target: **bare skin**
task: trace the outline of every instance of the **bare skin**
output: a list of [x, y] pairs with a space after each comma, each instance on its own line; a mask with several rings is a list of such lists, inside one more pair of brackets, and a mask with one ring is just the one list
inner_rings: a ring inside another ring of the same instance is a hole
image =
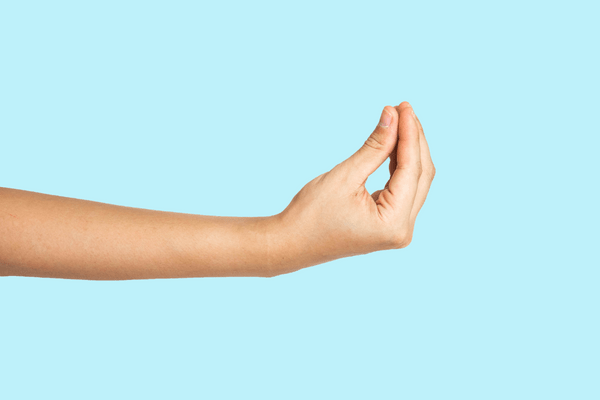
[[[198, 277], [251, 276], [271, 277], [340, 258], [382, 250], [403, 248], [410, 244], [417, 215], [426, 199], [435, 171], [421, 124], [408, 103], [404, 102], [396, 107], [385, 106], [378, 125], [362, 147], [350, 157], [305, 185], [281, 213], [268, 217], [217, 217], [147, 210], [5, 188], [0, 188], [0, 276], [30, 276], [75, 279], [109, 280]], [[369, 194], [365, 187], [366, 179], [390, 157], [390, 177], [384, 189]]]

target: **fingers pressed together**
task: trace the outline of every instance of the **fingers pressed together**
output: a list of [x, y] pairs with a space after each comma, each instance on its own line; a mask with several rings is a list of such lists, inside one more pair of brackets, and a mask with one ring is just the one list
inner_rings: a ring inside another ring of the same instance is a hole
[[422, 126], [411, 105], [406, 101], [395, 107], [387, 106], [383, 109], [378, 125], [360, 149], [343, 163], [349, 168], [341, 168], [350, 172], [352, 183], [363, 190], [368, 177], [374, 172], [390, 157], [389, 167], [390, 177], [384, 189], [374, 192], [371, 196], [375, 202], [381, 219], [404, 231], [410, 231], [410, 237], [417, 216], [426, 199], [435, 171]]
[[[420, 210], [423, 206], [435, 174], [435, 170], [421, 123], [408, 102], [404, 102], [394, 108], [397, 119], [397, 127], [382, 128], [380, 123], [366, 143], [381, 142], [380, 151], [380, 160], [384, 153], [390, 158], [389, 170], [390, 178], [383, 190], [373, 193], [373, 197], [381, 211], [388, 214], [392, 213], [394, 221], [406, 221], [412, 227]], [[385, 107], [381, 118], [388, 111], [390, 107]], [[384, 129], [386, 132], [377, 132]]]

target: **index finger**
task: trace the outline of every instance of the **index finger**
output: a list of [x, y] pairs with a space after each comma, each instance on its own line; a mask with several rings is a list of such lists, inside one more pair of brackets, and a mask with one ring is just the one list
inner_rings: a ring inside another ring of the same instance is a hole
[[403, 102], [399, 107], [398, 135], [396, 167], [390, 180], [388, 189], [392, 195], [392, 202], [393, 208], [401, 214], [407, 217], [409, 216], [413, 206], [418, 186], [418, 182], [422, 171], [421, 161], [420, 134], [417, 120], [409, 103]]

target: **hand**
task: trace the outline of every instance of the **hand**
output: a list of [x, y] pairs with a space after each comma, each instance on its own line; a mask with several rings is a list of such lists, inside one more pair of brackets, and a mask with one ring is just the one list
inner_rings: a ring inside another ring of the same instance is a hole
[[[349, 158], [305, 185], [288, 206], [278, 217], [282, 222], [283, 229], [279, 236], [285, 239], [290, 251], [285, 264], [287, 272], [339, 258], [381, 250], [402, 248], [411, 244], [416, 217], [425, 200], [435, 173], [428, 146], [420, 122], [406, 101], [396, 107], [385, 106], [378, 125], [362, 147]], [[390, 157], [390, 177], [384, 189], [369, 194], [365, 187], [366, 179]]]
[[[426, 141], [419, 122], [408, 103], [395, 107], [386, 107], [377, 128], [361, 148], [349, 158], [307, 184], [282, 213], [268, 217], [219, 217], [167, 212], [127, 207], [0, 187], [0, 276], [29, 276], [80, 279], [130, 279], [175, 278], [207, 276], [274, 276], [338, 258], [385, 249], [406, 247], [410, 242], [416, 217], [426, 197], [434, 172]], [[384, 189], [370, 195], [364, 186], [368, 177], [387, 159], [391, 157], [390, 170], [391, 176]]]

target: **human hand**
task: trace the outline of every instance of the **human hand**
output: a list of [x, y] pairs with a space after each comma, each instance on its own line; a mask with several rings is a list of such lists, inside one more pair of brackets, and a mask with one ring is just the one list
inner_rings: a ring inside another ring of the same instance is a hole
[[[398, 107], [385, 106], [378, 125], [362, 147], [350, 157], [336, 166], [330, 171], [319, 176], [304, 186], [283, 212], [278, 215], [282, 228], [278, 233], [288, 249], [286, 260], [275, 260], [283, 263], [287, 272], [339, 258], [381, 250], [403, 248], [411, 244], [416, 218], [425, 200], [435, 174], [435, 170], [421, 124], [409, 103], [403, 102]], [[369, 194], [364, 185], [368, 177], [390, 157], [390, 177], [384, 189]]]
[[[424, 202], [434, 173], [433, 165], [421, 126], [408, 102], [396, 107], [385, 107], [379, 124], [364, 145], [352, 156], [307, 184], [281, 213], [271, 217], [220, 217], [167, 212], [128, 207], [0, 187], [0, 255], [0, 276], [27, 276], [100, 280], [174, 278], [209, 276], [273, 276], [343, 257], [380, 250], [405, 247], [410, 243], [416, 216]], [[370, 195], [365, 188], [366, 179], [389, 157], [391, 158], [390, 170], [391, 176], [384, 189]]]

